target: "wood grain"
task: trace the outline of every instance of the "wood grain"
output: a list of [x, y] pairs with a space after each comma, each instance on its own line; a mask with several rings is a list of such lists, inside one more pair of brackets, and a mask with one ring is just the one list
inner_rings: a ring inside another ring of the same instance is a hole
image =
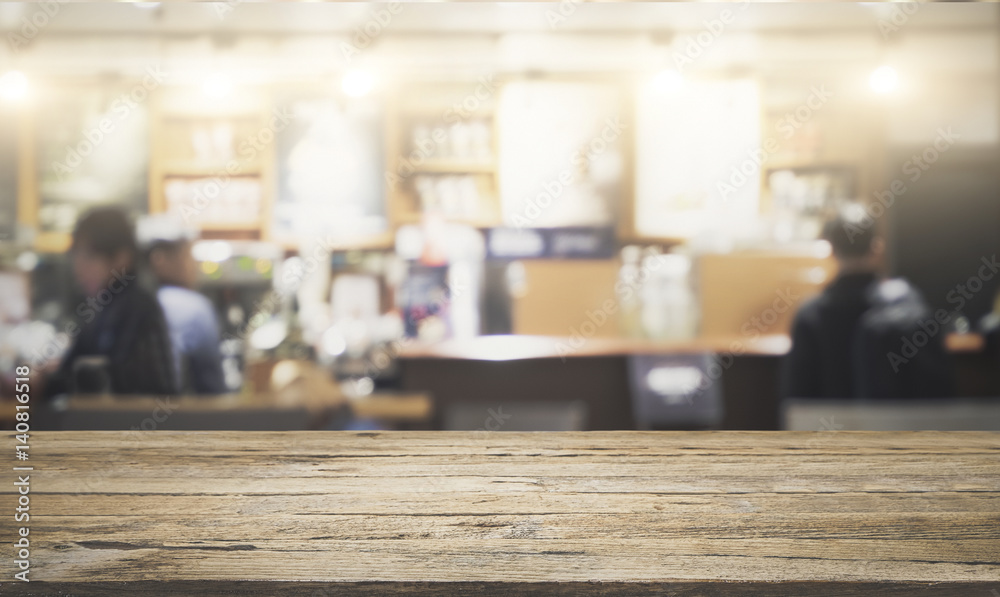
[[[463, 432], [157, 432], [39, 432], [31, 437], [32, 583], [11, 582], [12, 570], [2, 580], [0, 594], [23, 595], [465, 595], [750, 595], [989, 595], [1000, 588], [1000, 434], [919, 432], [873, 433], [839, 431], [806, 433], [714, 432], [467, 433]], [[14, 525], [5, 513], [0, 554], [11, 569]], [[0, 485], [2, 509], [13, 513], [12, 483]]]

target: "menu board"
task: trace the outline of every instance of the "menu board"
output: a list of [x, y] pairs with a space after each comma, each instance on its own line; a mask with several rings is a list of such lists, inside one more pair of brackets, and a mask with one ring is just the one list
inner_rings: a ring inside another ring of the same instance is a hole
[[635, 232], [642, 237], [690, 238], [704, 232], [724, 230], [742, 225], [758, 212], [761, 181], [761, 152], [760, 101], [756, 82], [748, 79], [685, 81], [679, 88], [668, 91], [644, 90], [638, 94], [637, 117]]
[[148, 111], [142, 102], [125, 102], [122, 98], [127, 88], [116, 85], [103, 85], [73, 90], [59, 89], [39, 97], [36, 105], [37, 169], [39, 188], [38, 224], [41, 232], [70, 232], [82, 212], [96, 204], [115, 204], [134, 213], [145, 213], [147, 206], [149, 143]]
[[518, 81], [504, 85], [498, 109], [500, 144], [500, 191], [504, 225], [518, 227], [608, 226], [616, 223], [616, 206], [620, 203], [622, 192], [623, 153], [626, 131], [621, 90], [615, 85], [581, 82], [547, 81]]
[[387, 223], [384, 187], [383, 134], [380, 108], [374, 102], [344, 101], [326, 97], [298, 97], [278, 101], [282, 106], [293, 114], [287, 126], [277, 134], [278, 192], [273, 205], [272, 238], [279, 241], [295, 241], [320, 235], [347, 240], [386, 231]]

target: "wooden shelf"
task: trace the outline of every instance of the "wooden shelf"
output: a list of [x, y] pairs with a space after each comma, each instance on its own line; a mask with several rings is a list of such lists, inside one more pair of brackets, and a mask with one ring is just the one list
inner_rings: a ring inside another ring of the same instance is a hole
[[495, 162], [490, 161], [456, 160], [428, 160], [413, 169], [416, 174], [426, 173], [431, 174], [494, 174], [497, 168]]
[[[463, 224], [477, 228], [489, 228], [501, 226], [502, 222], [499, 216], [494, 218], [484, 217], [450, 216], [446, 214], [440, 215], [446, 222], [458, 224]], [[400, 224], [419, 224], [422, 220], [424, 214], [417, 212], [410, 211], [397, 214], [396, 221]]]
[[[396, 173], [408, 168], [413, 170], [403, 183], [388, 189], [390, 222], [393, 227], [421, 222], [423, 210], [421, 200], [412, 179], [421, 175], [462, 175], [475, 177], [479, 196], [478, 209], [469, 211], [497, 215], [488, 217], [444, 216], [445, 221], [480, 227], [496, 226], [500, 224], [500, 214], [498, 183], [497, 138], [495, 111], [498, 90], [494, 90], [491, 99], [482, 103], [477, 109], [459, 119], [463, 122], [480, 121], [489, 128], [489, 150], [493, 158], [429, 158], [419, 164], [404, 164], [404, 156], [411, 154], [413, 134], [418, 126], [448, 126], [454, 122], [447, 117], [457, 101], [469, 93], [469, 89], [459, 80], [432, 82], [405, 82], [398, 85], [387, 108], [386, 139], [387, 170]], [[486, 151], [479, 151], [479, 155], [485, 155]]]
[[72, 234], [65, 232], [39, 232], [35, 238], [33, 245], [36, 251], [43, 253], [64, 253], [69, 250], [72, 243]]
[[[353, 238], [345, 239], [329, 245], [325, 245], [329, 250], [336, 251], [371, 250], [373, 251], [382, 250], [390, 250], [394, 248], [395, 244], [395, 235], [391, 232], [382, 232], [382, 233], [360, 236]], [[278, 242], [283, 248], [289, 251], [297, 252], [301, 246], [298, 243], [290, 239], [280, 239]]]
[[164, 177], [209, 178], [218, 176], [235, 177], [241, 177], [260, 176], [263, 172], [263, 168], [259, 164], [248, 167], [241, 167], [236, 173], [229, 173], [226, 164], [202, 165], [195, 163], [173, 162], [167, 162], [162, 165], [162, 172]]
[[235, 223], [237, 222], [198, 222], [197, 225], [202, 231], [227, 231], [259, 231], [262, 225], [260, 220]]

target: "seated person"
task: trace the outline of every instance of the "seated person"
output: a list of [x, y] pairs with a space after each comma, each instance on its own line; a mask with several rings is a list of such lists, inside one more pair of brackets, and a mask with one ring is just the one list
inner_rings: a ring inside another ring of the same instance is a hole
[[[155, 298], [139, 286], [137, 279], [137, 247], [132, 224], [122, 211], [112, 208], [97, 208], [86, 214], [78, 221], [72, 236], [71, 259], [75, 278], [87, 299], [76, 307], [75, 337], [52, 379], [46, 384], [46, 395], [108, 391], [115, 394], [163, 395], [176, 393], [169, 337], [161, 309]], [[80, 364], [88, 364], [93, 367], [88, 377]]]
[[150, 269], [159, 286], [157, 297], [165, 315], [171, 338], [178, 385], [184, 393], [205, 394], [220, 394], [228, 391], [224, 378], [220, 348], [220, 332], [214, 309], [209, 299], [192, 289], [197, 281], [197, 265], [191, 253], [191, 242], [179, 231], [166, 237], [151, 240], [147, 253]]
[[[951, 374], [949, 362], [943, 346], [944, 326], [936, 323], [933, 314], [916, 289], [902, 279], [880, 280], [884, 243], [875, 231], [875, 225], [861, 206], [854, 205], [841, 210], [824, 226], [824, 237], [829, 241], [838, 264], [838, 275], [821, 294], [803, 305], [796, 314], [792, 327], [792, 347], [783, 365], [782, 396], [796, 398], [878, 398], [943, 397], [951, 395]], [[907, 338], [918, 340], [915, 344], [906, 345]]]

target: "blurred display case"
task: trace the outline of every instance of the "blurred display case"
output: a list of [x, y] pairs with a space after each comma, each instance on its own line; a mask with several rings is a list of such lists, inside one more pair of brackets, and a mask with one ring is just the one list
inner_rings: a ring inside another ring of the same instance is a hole
[[500, 193], [504, 224], [518, 228], [533, 227], [547, 228], [578, 227], [616, 227], [619, 219], [620, 206], [627, 197], [625, 186], [626, 148], [629, 143], [631, 124], [625, 101], [625, 86], [621, 82], [583, 78], [540, 77], [508, 82], [501, 91], [498, 112]]
[[730, 233], [753, 221], [760, 213], [760, 154], [765, 135], [762, 131], [760, 85], [754, 78], [687, 80], [673, 88], [651, 85], [638, 87], [636, 98], [636, 152], [633, 233], [637, 239], [661, 239], [675, 242], [687, 240], [702, 234]]
[[387, 179], [392, 221], [395, 226], [419, 222], [424, 215], [434, 214], [449, 221], [484, 227], [500, 225], [500, 214], [497, 169], [496, 127], [495, 112], [499, 83], [485, 79], [453, 80], [448, 81], [401, 82], [391, 94], [393, 101], [388, 107], [387, 124]]
[[199, 227], [204, 238], [267, 239], [273, 175], [275, 135], [282, 122], [270, 110], [265, 93], [259, 89], [242, 89], [224, 101], [213, 100], [201, 89], [173, 87], [161, 91], [152, 102], [151, 125], [152, 137], [148, 185], [150, 209], [153, 213], [168, 212], [178, 214], [186, 224]]

